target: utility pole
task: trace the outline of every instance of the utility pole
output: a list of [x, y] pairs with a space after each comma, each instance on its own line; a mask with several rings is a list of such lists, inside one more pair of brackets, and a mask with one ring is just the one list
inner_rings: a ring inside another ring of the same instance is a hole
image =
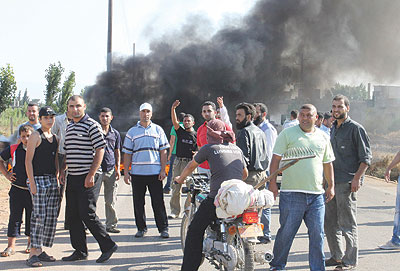
[[108, 31], [107, 50], [107, 71], [111, 71], [112, 67], [112, 9], [113, 3], [112, 5], [112, 0], [109, 0], [108, 5]]

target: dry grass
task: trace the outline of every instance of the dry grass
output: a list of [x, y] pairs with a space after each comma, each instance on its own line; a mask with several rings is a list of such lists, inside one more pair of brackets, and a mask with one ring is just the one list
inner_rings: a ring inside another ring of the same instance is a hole
[[[395, 155], [386, 155], [379, 159], [375, 159], [374, 161], [368, 169], [366, 173], [366, 174], [380, 178], [384, 178], [385, 173], [386, 169], [393, 159]], [[400, 173], [400, 165], [397, 165], [396, 167], [391, 170], [391, 180], [396, 180]]]

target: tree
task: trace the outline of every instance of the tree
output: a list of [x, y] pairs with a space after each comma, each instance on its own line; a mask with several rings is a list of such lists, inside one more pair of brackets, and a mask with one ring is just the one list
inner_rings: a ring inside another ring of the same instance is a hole
[[28, 104], [30, 99], [28, 95], [28, 92], [26, 88], [25, 91], [21, 101], [21, 106], [25, 105], [23, 104]]
[[56, 63], [58, 64], [53, 63], [49, 65], [48, 69], [46, 69], [46, 73], [45, 78], [47, 82], [46, 86], [45, 95], [45, 104], [54, 108], [55, 103], [56, 105], [57, 98], [61, 90], [59, 86], [61, 79], [62, 73], [64, 72], [64, 68], [62, 66], [60, 62]]
[[61, 92], [57, 101], [57, 106], [58, 110], [60, 113], [68, 111], [67, 110], [67, 101], [73, 94], [73, 89], [75, 86], [76, 85], [75, 80], [75, 72], [71, 71], [70, 75], [67, 77], [63, 84], [63, 86], [61, 90]]
[[6, 67], [4, 67], [0, 68], [0, 113], [4, 111], [7, 107], [9, 107], [15, 97], [16, 92], [17, 88], [13, 70], [9, 63], [8, 65], [7, 63]]
[[19, 106], [21, 106], [21, 90], [19, 90], [18, 93], [18, 95], [16, 99], [18, 107]]
[[329, 92], [333, 97], [338, 94], [342, 94], [346, 96], [351, 100], [360, 100], [360, 101], [364, 100], [368, 98], [368, 92], [366, 89], [365, 85], [361, 84], [358, 86], [356, 86], [342, 85], [336, 82], [335, 86], [330, 89], [327, 93], [329, 96]]

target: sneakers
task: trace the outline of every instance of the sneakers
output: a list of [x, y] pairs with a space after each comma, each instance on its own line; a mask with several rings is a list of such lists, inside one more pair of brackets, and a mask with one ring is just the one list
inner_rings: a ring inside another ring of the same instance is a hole
[[398, 245], [394, 244], [391, 240], [386, 243], [386, 244], [379, 246], [380, 249], [387, 250], [400, 250], [400, 245]]
[[164, 194], [170, 194], [171, 190], [170, 188], [164, 188], [163, 191]]
[[325, 260], [325, 266], [329, 267], [330, 266], [337, 266], [342, 264], [342, 261], [338, 260], [340, 261], [338, 261], [332, 258], [331, 258], [327, 260]]
[[169, 238], [169, 234], [168, 231], [165, 230], [160, 233], [160, 237], [165, 239], [168, 238]]
[[138, 230], [138, 231], [135, 235], [136, 238], [141, 238], [145, 236], [146, 232], [145, 230]]
[[171, 214], [172, 215], [168, 215], [168, 219], [175, 219], [179, 217], [179, 215]]
[[336, 266], [337, 267], [333, 270], [335, 271], [350, 270], [356, 270], [356, 266], [354, 265], [343, 264]]

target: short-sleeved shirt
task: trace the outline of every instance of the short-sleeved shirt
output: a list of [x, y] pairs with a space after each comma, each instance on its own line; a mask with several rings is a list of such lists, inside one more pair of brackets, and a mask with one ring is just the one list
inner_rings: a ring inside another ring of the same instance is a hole
[[[207, 128], [206, 123], [208, 122], [205, 122], [198, 128], [197, 133], [197, 144], [198, 148], [200, 148], [205, 145], [208, 144], [207, 139]], [[200, 167], [204, 169], [210, 169], [210, 168], [207, 161], [206, 161], [199, 166]], [[228, 124], [224, 123], [227, 131], [232, 131], [232, 129]]]
[[[177, 137], [176, 131], [173, 125], [170, 132], [171, 137], [172, 136], [175, 136], [174, 146], [172, 151], [171, 154], [176, 154], [177, 142], [177, 140], [176, 135]], [[179, 124], [183, 129], [183, 123], [181, 122], [179, 122]]]
[[65, 137], [64, 147], [66, 154], [66, 162], [68, 169], [68, 174], [73, 175], [83, 175], [89, 173], [92, 164], [96, 149], [103, 148], [107, 145], [104, 139], [100, 124], [86, 114], [79, 122], [72, 122], [68, 124]]
[[192, 130], [193, 131], [187, 131], [182, 128], [183, 127], [178, 127], [180, 128], [176, 131], [177, 137], [177, 141], [176, 143], [177, 147], [176, 152], [176, 156], [182, 158], [187, 158], [191, 159], [193, 156], [193, 152], [197, 150], [197, 135], [196, 131]]
[[329, 138], [326, 134], [319, 129], [315, 129], [315, 131], [310, 133], [305, 133], [299, 125], [284, 129], [279, 135], [276, 141], [273, 153], [281, 157], [288, 149], [302, 147], [307, 147], [314, 151], [317, 157], [301, 160], [294, 165], [283, 171], [282, 176], [281, 191], [286, 192], [298, 192], [316, 194], [324, 193], [323, 184], [323, 163], [330, 163], [335, 159]]
[[2, 151], [0, 155], [3, 160], [7, 161], [12, 158], [12, 163], [13, 171], [16, 175], [16, 179], [13, 184], [15, 184], [22, 187], [27, 187], [26, 180], [27, 180], [27, 176], [25, 166], [25, 161], [26, 151], [23, 146], [23, 142], [17, 145], [19, 146], [15, 149], [14, 155], [11, 154], [11, 147], [9, 146]]
[[[348, 117], [338, 128], [336, 120], [334, 123], [331, 130], [331, 142], [336, 159], [333, 164], [334, 168], [335, 183], [342, 183], [351, 182], [361, 163], [371, 164], [372, 155], [369, 138], [363, 126], [352, 120]], [[361, 177], [361, 182], [363, 182], [364, 176]]]
[[214, 198], [217, 194], [222, 182], [233, 179], [237, 179], [241, 180], [243, 176], [243, 170], [246, 165], [243, 154], [240, 148], [233, 144], [223, 143], [225, 144], [207, 144], [202, 147], [194, 157], [195, 162], [200, 164], [207, 160], [210, 167], [211, 174], [210, 187], [210, 192], [209, 197]]
[[123, 153], [132, 154], [131, 170], [129, 174], [136, 175], [156, 175], [160, 174], [161, 168], [160, 151], [169, 148], [170, 146], [164, 131], [160, 126], [151, 122], [147, 127], [143, 127], [139, 120], [136, 125], [129, 129], [126, 135], [123, 146]]
[[115, 155], [114, 151], [117, 149], [121, 149], [121, 140], [120, 133], [110, 125], [108, 133], [104, 135], [106, 143], [106, 145], [103, 160], [101, 166], [102, 171], [105, 172], [112, 170], [115, 166], [116, 161], [115, 159]]
[[54, 124], [51, 130], [53, 134], [55, 134], [58, 136], [59, 140], [59, 154], [61, 154], [65, 155], [64, 144], [65, 138], [66, 128], [70, 121], [68, 119], [65, 113], [64, 114], [56, 116]]

